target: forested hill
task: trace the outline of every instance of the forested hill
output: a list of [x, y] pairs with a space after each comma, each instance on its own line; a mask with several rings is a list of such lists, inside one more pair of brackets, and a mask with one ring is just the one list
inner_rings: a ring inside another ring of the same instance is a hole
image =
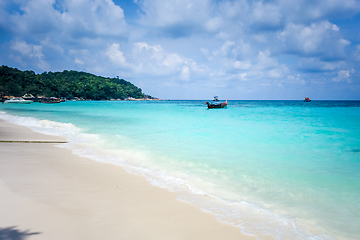
[[151, 96], [143, 94], [142, 90], [124, 79], [114, 78], [107, 78], [84, 72], [73, 71], [53, 72], [45, 72], [41, 74], [37, 74], [33, 71], [22, 71], [18, 69], [8, 67], [4, 65], [0, 67], [0, 97], [7, 96], [22, 96], [25, 94], [31, 94], [36, 97], [44, 96], [47, 97], [54, 97], [71, 99], [76, 97], [80, 98], [97, 100], [118, 99], [124, 99], [129, 97], [138, 99], [143, 98], [152, 98]]

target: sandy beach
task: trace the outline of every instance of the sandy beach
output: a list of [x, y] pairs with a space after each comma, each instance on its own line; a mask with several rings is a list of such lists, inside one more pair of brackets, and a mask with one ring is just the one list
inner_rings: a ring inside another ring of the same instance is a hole
[[[156, 239], [197, 239], [256, 239], [243, 235], [238, 228], [217, 221], [213, 214], [205, 212], [193, 205], [177, 200], [177, 194], [158, 187], [153, 186], [143, 177], [130, 174], [121, 167], [116, 165], [97, 162], [93, 160], [76, 156], [66, 149], [57, 147], [52, 143], [18, 143], [0, 142], [0, 240], [10, 235], [11, 239]], [[0, 120], [0, 141], [67, 141], [59, 137], [39, 134], [25, 127], [14, 125]]]

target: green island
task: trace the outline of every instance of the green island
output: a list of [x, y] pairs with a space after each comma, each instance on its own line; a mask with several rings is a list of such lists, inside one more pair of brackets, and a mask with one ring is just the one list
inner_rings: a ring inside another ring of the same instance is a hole
[[141, 89], [129, 82], [118, 77], [114, 78], [103, 77], [84, 72], [72, 71], [65, 70], [61, 72], [45, 72], [41, 74], [37, 74], [32, 70], [23, 71], [3, 65], [0, 68], [0, 98], [7, 96], [15, 96], [19, 97], [25, 95], [37, 98], [47, 98], [52, 97], [70, 99], [99, 100], [110, 100], [115, 99], [119, 100], [130, 99], [134, 100], [139, 99], [143, 99], [154, 100], [155, 98], [143, 93]]

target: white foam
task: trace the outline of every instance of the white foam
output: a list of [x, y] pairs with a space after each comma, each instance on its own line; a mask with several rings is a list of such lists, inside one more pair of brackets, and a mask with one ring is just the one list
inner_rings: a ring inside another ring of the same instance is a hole
[[80, 132], [80, 129], [74, 126], [73, 124], [69, 123], [62, 123], [46, 120], [39, 120], [35, 118], [31, 117], [25, 117], [15, 116], [8, 114], [5, 112], [0, 112], [0, 118], [8, 122], [19, 125], [28, 127], [34, 131], [45, 134], [65, 137], [74, 135]]

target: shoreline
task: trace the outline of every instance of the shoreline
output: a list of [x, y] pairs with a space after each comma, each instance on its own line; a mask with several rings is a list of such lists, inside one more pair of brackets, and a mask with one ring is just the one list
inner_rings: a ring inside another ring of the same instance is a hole
[[[13, 231], [33, 239], [255, 239], [255, 237], [248, 236], [241, 233], [240, 229], [218, 221], [213, 214], [206, 212], [191, 204], [176, 199], [177, 193], [151, 185], [144, 177], [128, 173], [120, 166], [108, 163], [103, 163], [87, 158], [75, 155], [68, 149], [55, 147], [58, 143], [18, 143], [0, 142], [0, 187], [2, 194], [0, 201], [0, 212], [4, 213], [0, 219], [0, 233], [3, 234], [7, 231]], [[7, 141], [67, 141], [64, 138], [36, 133], [26, 127], [12, 124], [0, 119], [0, 140]]]

